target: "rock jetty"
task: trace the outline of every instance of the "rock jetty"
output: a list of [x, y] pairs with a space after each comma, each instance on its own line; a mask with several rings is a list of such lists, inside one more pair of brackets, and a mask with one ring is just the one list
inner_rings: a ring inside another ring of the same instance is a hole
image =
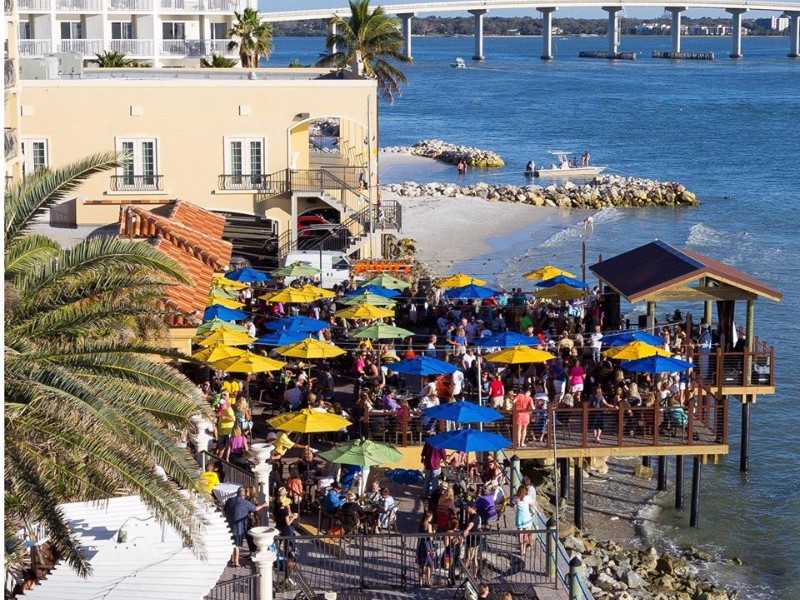
[[608, 206], [633, 207], [658, 206], [686, 206], [699, 204], [696, 195], [678, 183], [630, 177], [608, 176], [598, 176], [589, 183], [579, 185], [568, 181], [563, 183], [545, 186], [533, 185], [520, 186], [501, 184], [477, 183], [466, 187], [451, 183], [424, 183], [408, 182], [383, 186], [383, 190], [404, 197], [417, 197], [422, 196], [445, 197], [467, 196], [480, 197], [491, 201], [525, 203], [540, 206], [571, 208], [596, 209]]
[[441, 140], [432, 139], [419, 141], [413, 147], [397, 147], [381, 148], [382, 152], [403, 153], [408, 153], [418, 156], [435, 159], [454, 165], [463, 160], [468, 166], [485, 168], [492, 167], [501, 167], [505, 165], [504, 160], [495, 152], [478, 148], [452, 144]]

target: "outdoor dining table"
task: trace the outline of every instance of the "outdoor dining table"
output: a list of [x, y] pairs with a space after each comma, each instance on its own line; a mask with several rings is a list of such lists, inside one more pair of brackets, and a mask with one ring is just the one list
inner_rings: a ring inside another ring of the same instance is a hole
[[225, 482], [217, 485], [213, 488], [212, 493], [220, 505], [223, 506], [228, 499], [236, 494], [241, 485], [237, 483], [229, 483]]

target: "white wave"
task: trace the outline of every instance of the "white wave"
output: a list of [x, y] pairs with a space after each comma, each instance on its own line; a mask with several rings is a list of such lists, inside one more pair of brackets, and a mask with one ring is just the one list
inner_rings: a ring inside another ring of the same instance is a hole
[[686, 243], [687, 246], [702, 247], [718, 247], [722, 245], [728, 245], [731, 240], [726, 240], [722, 232], [702, 223], [698, 223], [691, 227]]
[[[579, 239], [588, 232], [584, 231], [583, 219], [579, 222], [556, 233], [551, 236], [541, 244], [541, 248], [551, 248], [563, 245], [571, 241]], [[614, 207], [604, 207], [592, 215], [594, 226], [612, 223], [621, 220], [624, 216], [622, 211]]]

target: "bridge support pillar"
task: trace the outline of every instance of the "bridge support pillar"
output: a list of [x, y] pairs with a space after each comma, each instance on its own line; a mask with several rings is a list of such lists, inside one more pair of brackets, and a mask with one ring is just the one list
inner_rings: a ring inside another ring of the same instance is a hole
[[[331, 23], [330, 28], [330, 34], [334, 37], [337, 33], [337, 27], [335, 23]], [[329, 49], [331, 54], [334, 54], [338, 51], [337, 46], [334, 42]]]
[[413, 60], [412, 49], [412, 40], [411, 25], [412, 19], [415, 15], [415, 13], [400, 13], [396, 16], [402, 20], [402, 32], [404, 43], [404, 54], [408, 59]]
[[740, 461], [740, 472], [747, 472], [749, 469], [749, 455], [750, 433], [750, 416], [753, 396], [749, 395], [744, 395], [742, 399], [741, 432]]
[[579, 530], [583, 530], [583, 478], [582, 463], [581, 459], [576, 459], [574, 466], [574, 498], [573, 502], [574, 508], [574, 525]]
[[690, 527], [699, 527], [700, 502], [700, 488], [701, 466], [701, 457], [695, 454], [693, 463], [692, 488], [690, 522]]
[[474, 36], [475, 44], [473, 60], [480, 61], [484, 61], [483, 44], [483, 17], [488, 11], [485, 9], [475, 9], [467, 11], [474, 16]]
[[785, 12], [790, 21], [789, 33], [790, 43], [790, 50], [788, 56], [791, 58], [796, 58], [800, 57], [800, 12], [790, 11]]
[[657, 491], [665, 491], [667, 488], [667, 460], [668, 460], [666, 455], [661, 455], [658, 457], [657, 472]]
[[676, 479], [675, 490], [675, 509], [682, 509], [684, 506], [684, 455], [676, 455], [676, 464], [675, 475]]
[[559, 458], [560, 482], [560, 497], [567, 501], [569, 497], [569, 480], [570, 476], [569, 471], [569, 458]]
[[543, 47], [541, 59], [546, 60], [552, 60], [552, 31], [553, 27], [552, 23], [553, 19], [553, 13], [558, 9], [555, 7], [544, 7], [536, 9], [542, 14], [542, 35]]
[[730, 58], [742, 58], [742, 15], [748, 10], [741, 8], [729, 8], [725, 10], [732, 15], [731, 19], [732, 27], [732, 46], [730, 54]]
[[608, 34], [609, 52], [613, 54], [617, 54], [619, 50], [620, 39], [619, 22], [619, 18], [618, 13], [623, 9], [619, 6], [607, 6], [601, 8], [609, 13], [608, 18]]
[[670, 12], [672, 16], [671, 21], [671, 51], [675, 53], [681, 52], [681, 30], [682, 12], [686, 10], [686, 7], [667, 7], [666, 10]]

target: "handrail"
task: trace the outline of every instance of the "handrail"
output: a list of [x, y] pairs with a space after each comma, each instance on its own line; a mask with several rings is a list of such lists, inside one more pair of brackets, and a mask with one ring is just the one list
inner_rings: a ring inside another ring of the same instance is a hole
[[207, 451], [200, 451], [198, 463], [199, 462], [202, 470], [205, 470], [208, 460], [221, 464], [223, 468], [223, 473], [225, 482], [237, 483], [245, 487], [252, 487], [257, 485], [256, 477], [253, 473], [242, 468]]

